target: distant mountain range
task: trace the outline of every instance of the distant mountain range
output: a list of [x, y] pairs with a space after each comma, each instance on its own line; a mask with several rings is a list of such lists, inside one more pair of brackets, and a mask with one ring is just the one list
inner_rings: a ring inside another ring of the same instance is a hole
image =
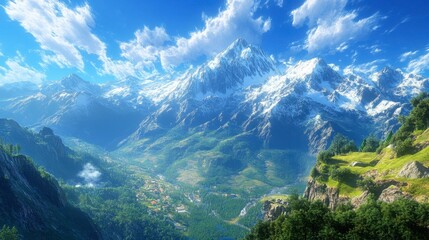
[[[127, 78], [119, 81], [101, 84], [90, 83], [75, 75], [68, 76], [59, 81], [44, 83], [40, 85], [24, 82], [0, 86], [0, 117], [14, 120], [0, 119], [0, 138], [6, 142], [21, 145], [24, 153], [32, 157], [36, 163], [44, 167], [55, 176], [73, 184], [90, 184], [81, 173], [94, 168], [103, 182], [114, 182], [116, 178], [126, 181], [124, 177], [109, 174], [110, 166], [103, 166], [98, 159], [80, 154], [66, 147], [56, 134], [71, 142], [79, 142], [77, 148], [100, 149], [90, 144], [106, 149], [103, 154], [112, 155], [123, 174], [132, 174], [136, 179], [146, 174], [166, 181], [177, 187], [220, 195], [235, 196], [249, 204], [266, 194], [305, 190], [305, 179], [315, 162], [315, 153], [326, 148], [335, 134], [340, 133], [352, 139], [358, 144], [371, 133], [381, 137], [398, 128], [398, 115], [407, 115], [411, 108], [409, 100], [422, 91], [429, 91], [429, 78], [387, 67], [371, 75], [349, 72], [345, 74], [337, 71], [322, 59], [316, 58], [287, 65], [280, 63], [257, 47], [239, 38], [223, 51], [204, 64], [173, 75], [154, 75], [145, 79]], [[11, 166], [17, 169], [17, 184], [21, 184], [19, 166]], [[59, 210], [69, 205], [61, 202]], [[90, 229], [82, 234], [93, 234]], [[62, 198], [55, 195], [55, 201]]]
[[286, 67], [265, 54], [260, 48], [249, 44], [244, 39], [238, 39], [222, 52], [206, 63], [170, 80], [153, 78], [141, 80], [130, 78], [111, 84], [94, 84], [83, 80], [75, 75], [71, 75], [57, 82], [48, 83], [38, 86], [28, 83], [10, 84], [0, 87], [0, 117], [13, 118], [23, 125], [34, 127], [49, 126], [61, 135], [77, 137], [88, 142], [113, 149], [124, 144], [148, 137], [161, 136], [174, 127], [237, 130], [247, 132], [257, 136], [265, 146], [273, 148], [306, 150], [316, 152], [325, 147], [335, 132], [343, 133], [358, 142], [368, 133], [385, 134], [397, 126], [397, 116], [408, 111], [408, 102], [413, 95], [429, 89], [429, 79], [421, 76], [386, 67], [381, 71], [370, 76], [350, 73], [344, 76], [331, 68], [324, 60], [316, 58]]

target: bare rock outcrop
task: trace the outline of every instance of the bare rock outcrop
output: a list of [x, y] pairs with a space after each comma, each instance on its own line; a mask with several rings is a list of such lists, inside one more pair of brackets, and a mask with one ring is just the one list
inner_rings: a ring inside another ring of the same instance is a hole
[[414, 161], [407, 164], [399, 171], [398, 176], [398, 177], [402, 177], [406, 178], [413, 179], [428, 177], [429, 175], [429, 169], [425, 167], [422, 163], [415, 161]]
[[264, 221], [273, 221], [282, 215], [284, 215], [286, 212], [286, 208], [288, 203], [281, 200], [276, 200], [274, 201], [265, 201], [264, 204], [263, 208], [264, 212]]
[[307, 184], [307, 186], [304, 192], [304, 197], [309, 200], [312, 201], [320, 200], [321, 201], [331, 209], [335, 209], [338, 205], [342, 204], [346, 204], [350, 199], [347, 197], [343, 197], [339, 196], [339, 192], [337, 188], [333, 188], [329, 187], [322, 183], [318, 183], [315, 179], [310, 178], [310, 179]]
[[407, 194], [401, 191], [399, 187], [395, 185], [392, 185], [387, 188], [384, 189], [381, 193], [378, 199], [379, 200], [384, 202], [391, 203], [402, 198], [409, 198], [411, 197]]
[[351, 203], [355, 208], [357, 208], [362, 205], [366, 203], [371, 193], [367, 190], [365, 191], [360, 195], [354, 198], [352, 198]]

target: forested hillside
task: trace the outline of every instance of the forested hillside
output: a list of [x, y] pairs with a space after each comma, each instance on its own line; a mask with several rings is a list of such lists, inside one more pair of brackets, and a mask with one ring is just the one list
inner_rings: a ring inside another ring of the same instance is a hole
[[41, 169], [37, 169], [33, 162], [27, 157], [19, 153], [19, 146], [8, 144], [0, 144], [0, 226], [4, 226], [0, 233], [1, 239], [9, 239], [18, 236], [28, 239], [101, 239], [99, 230], [87, 214], [72, 206], [65, 197], [64, 193], [53, 176]]
[[316, 165], [312, 171], [303, 198], [293, 196], [289, 198], [280, 215], [275, 221], [259, 223], [245, 239], [429, 239], [429, 127], [429, 94], [423, 93], [411, 100], [413, 108], [409, 116], [401, 116], [400, 121], [402, 125], [397, 132], [388, 134], [387, 138], [381, 141], [372, 135], [366, 138], [358, 148], [354, 142], [341, 135], [335, 136], [329, 148], [319, 153]]

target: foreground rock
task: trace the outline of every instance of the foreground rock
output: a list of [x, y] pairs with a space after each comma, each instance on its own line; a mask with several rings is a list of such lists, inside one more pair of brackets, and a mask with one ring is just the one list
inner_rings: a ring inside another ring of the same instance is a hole
[[329, 187], [322, 183], [318, 183], [316, 180], [311, 178], [308, 182], [306, 188], [304, 192], [304, 197], [311, 201], [321, 200], [319, 201], [321, 201], [332, 209], [336, 208], [339, 204], [343, 204], [347, 203], [350, 199], [346, 197], [341, 197], [340, 198], [338, 189]]
[[400, 188], [406, 186], [406, 183], [396, 181], [392, 180], [379, 180], [374, 182], [374, 189], [371, 191], [366, 190], [360, 195], [355, 197], [341, 196], [338, 189], [334, 187], [328, 187], [326, 184], [318, 182], [314, 179], [310, 178], [307, 184], [307, 186], [304, 192], [304, 198], [305, 198], [311, 201], [315, 201], [320, 200], [327, 206], [332, 209], [334, 209], [340, 205], [351, 203], [354, 207], [358, 207], [366, 203], [369, 198], [373, 195], [377, 200], [386, 202], [390, 203], [401, 198], [411, 198], [410, 194], [404, 193]]
[[392, 185], [387, 188], [383, 190], [378, 199], [379, 200], [384, 202], [391, 203], [397, 200], [404, 198], [409, 198], [409, 196], [401, 191], [399, 187], [394, 185]]
[[402, 177], [406, 178], [413, 179], [428, 177], [429, 175], [429, 169], [425, 167], [422, 163], [415, 161], [414, 161], [407, 164], [399, 171], [398, 176], [398, 177]]
[[272, 200], [268, 201], [268, 200], [264, 202], [263, 211], [264, 209], [264, 221], [273, 221], [282, 215], [286, 214], [286, 208], [288, 204], [288, 203], [283, 201], [283, 200], [278, 199], [276, 200]]

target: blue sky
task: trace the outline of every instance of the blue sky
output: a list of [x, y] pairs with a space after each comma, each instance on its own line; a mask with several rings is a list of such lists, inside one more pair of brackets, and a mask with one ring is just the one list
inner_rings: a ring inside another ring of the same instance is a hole
[[0, 0], [0, 84], [21, 81], [41, 82], [59, 79], [71, 73], [76, 73], [87, 80], [100, 82], [132, 76], [143, 78], [149, 77], [153, 74], [175, 73], [205, 61], [240, 37], [253, 44], [259, 45], [267, 54], [272, 55], [279, 61], [290, 63], [315, 57], [320, 57], [335, 65], [342, 71], [351, 70], [368, 74], [386, 65], [427, 76], [429, 72], [429, 3], [425, 0], [269, 0], [159, 0], [155, 1], [99, 0], [78, 1], [64, 0]]

